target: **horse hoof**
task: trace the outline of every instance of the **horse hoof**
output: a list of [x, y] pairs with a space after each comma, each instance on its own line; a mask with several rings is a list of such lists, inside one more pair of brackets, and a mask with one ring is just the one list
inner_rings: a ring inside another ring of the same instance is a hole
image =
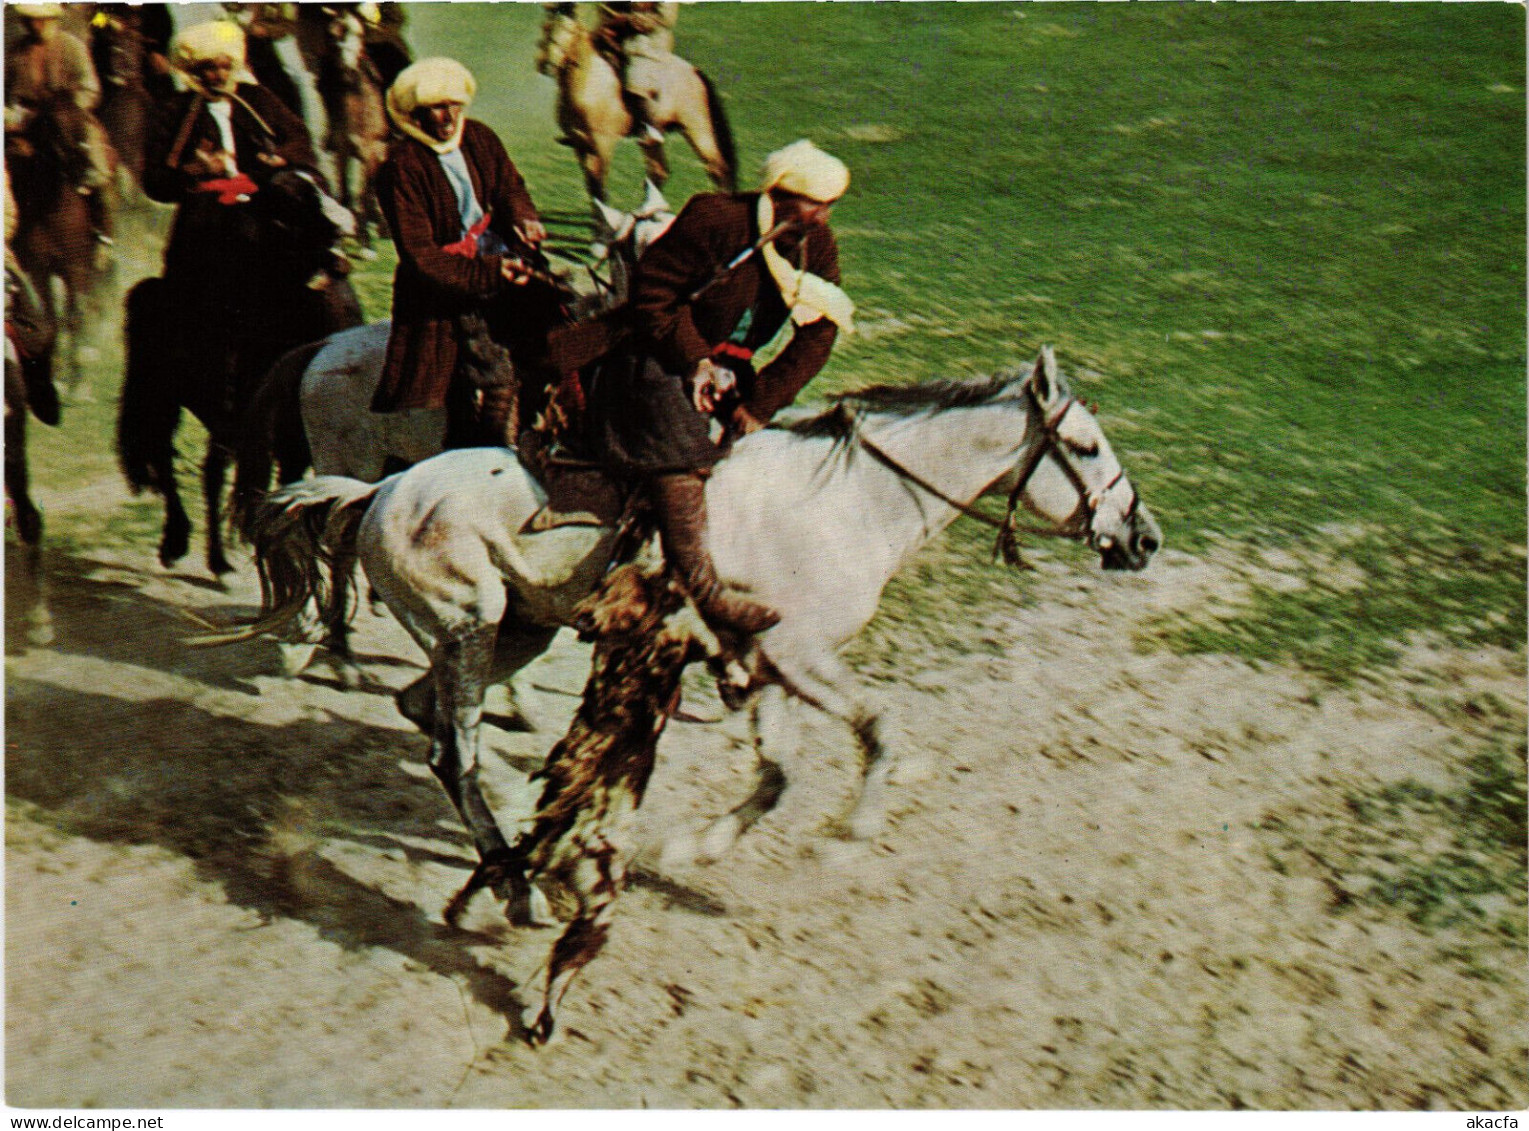
[[857, 807], [847, 822], [847, 830], [851, 839], [858, 841], [869, 841], [881, 835], [886, 826], [886, 816], [883, 809], [875, 805], [867, 807]]
[[158, 557], [162, 566], [167, 569], [172, 568], [185, 557], [189, 549], [188, 540], [183, 538], [171, 538], [167, 536], [161, 544]]
[[44, 647], [52, 645], [55, 641], [56, 635], [50, 616], [45, 613], [41, 618], [34, 617], [27, 630], [26, 637], [29, 644], [36, 647]]
[[331, 655], [330, 660], [330, 667], [339, 683], [348, 690], [356, 690], [363, 684], [363, 673], [357, 664], [352, 660], [346, 657]]
[[722, 858], [736, 843], [742, 831], [741, 821], [737, 816], [729, 814], [715, 821], [708, 827], [699, 840], [695, 857], [696, 863], [706, 865], [713, 864]]
[[555, 1021], [549, 1007], [543, 1006], [539, 1010], [535, 1006], [526, 1008], [522, 1015], [522, 1024], [525, 1040], [533, 1047], [544, 1047], [551, 1041], [555, 1032]]
[[279, 643], [278, 648], [281, 658], [282, 670], [284, 678], [294, 678], [303, 672], [309, 666], [318, 646], [313, 643]]

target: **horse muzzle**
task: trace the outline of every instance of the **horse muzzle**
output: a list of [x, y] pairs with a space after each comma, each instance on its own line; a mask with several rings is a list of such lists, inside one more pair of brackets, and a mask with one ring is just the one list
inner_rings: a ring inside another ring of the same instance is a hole
[[1096, 538], [1095, 544], [1100, 556], [1101, 567], [1106, 570], [1121, 570], [1140, 571], [1146, 567], [1163, 543], [1162, 531], [1155, 519], [1145, 507], [1139, 507], [1125, 526], [1116, 535]]

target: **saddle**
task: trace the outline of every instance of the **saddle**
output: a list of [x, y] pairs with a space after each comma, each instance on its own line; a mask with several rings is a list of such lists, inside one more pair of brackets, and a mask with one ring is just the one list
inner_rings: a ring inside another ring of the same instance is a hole
[[646, 508], [633, 484], [612, 476], [597, 462], [581, 457], [555, 440], [549, 440], [545, 431], [534, 428], [522, 433], [517, 447], [521, 462], [543, 488], [548, 500], [521, 528], [521, 533], [539, 533], [568, 526], [611, 527], [636, 536], [639, 544], [646, 535], [646, 523], [641, 521]]

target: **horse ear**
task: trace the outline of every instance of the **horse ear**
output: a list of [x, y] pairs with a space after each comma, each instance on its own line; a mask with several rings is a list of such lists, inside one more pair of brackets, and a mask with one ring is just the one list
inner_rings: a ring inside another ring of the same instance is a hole
[[651, 180], [645, 180], [646, 191], [644, 201], [636, 215], [642, 218], [651, 218], [659, 214], [671, 211], [670, 205], [659, 187]]
[[1053, 348], [1049, 345], [1043, 345], [1039, 356], [1033, 368], [1031, 382], [1037, 398], [1043, 406], [1052, 404], [1065, 393], [1057, 368]]
[[607, 205], [604, 201], [596, 199], [593, 203], [597, 216], [606, 226], [609, 231], [614, 234], [619, 233], [622, 224], [627, 219], [626, 214]]

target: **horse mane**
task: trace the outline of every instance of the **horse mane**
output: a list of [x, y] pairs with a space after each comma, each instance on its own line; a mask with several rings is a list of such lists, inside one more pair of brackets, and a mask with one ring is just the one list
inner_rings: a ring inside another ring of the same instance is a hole
[[825, 410], [813, 416], [781, 425], [785, 430], [804, 437], [828, 437], [843, 441], [852, 434], [857, 418], [863, 412], [906, 416], [981, 405], [990, 402], [1009, 390], [1022, 375], [1017, 372], [1002, 372], [988, 377], [963, 380], [942, 379], [911, 385], [880, 384], [842, 394]]

